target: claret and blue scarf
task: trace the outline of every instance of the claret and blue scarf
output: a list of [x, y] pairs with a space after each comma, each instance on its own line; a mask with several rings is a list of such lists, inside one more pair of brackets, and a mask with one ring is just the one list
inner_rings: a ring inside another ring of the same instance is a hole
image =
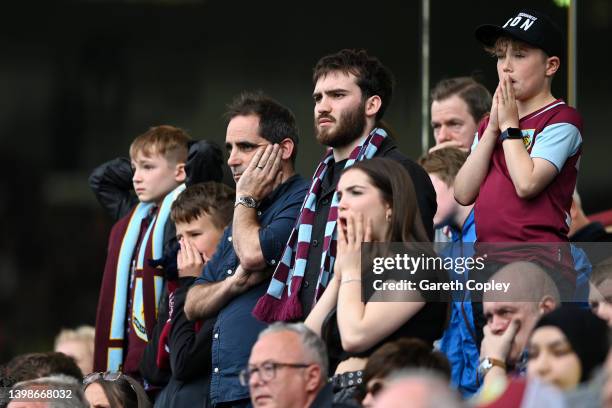
[[[267, 292], [258, 302], [253, 312], [254, 316], [260, 320], [268, 322], [279, 321], [289, 321], [302, 318], [302, 310], [298, 295], [301, 288], [307, 262], [317, 201], [321, 188], [322, 183], [333, 159], [333, 153], [330, 147], [316, 170], [312, 180], [311, 186], [302, 206], [296, 225], [291, 234], [281, 259], [274, 273]], [[326, 224], [320, 268], [314, 302], [318, 300], [324, 291], [332, 275], [334, 262], [336, 254], [336, 227], [338, 212], [338, 196], [336, 191], [333, 196]], [[346, 163], [345, 168], [352, 166], [355, 162], [372, 158], [388, 134], [383, 129], [374, 128], [361, 145], [357, 146], [351, 153]]]

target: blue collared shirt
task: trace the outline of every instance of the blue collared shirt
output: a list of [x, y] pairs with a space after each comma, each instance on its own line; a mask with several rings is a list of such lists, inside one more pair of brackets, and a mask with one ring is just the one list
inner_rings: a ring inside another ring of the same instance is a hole
[[[267, 325], [252, 317], [252, 311], [259, 298], [265, 294], [269, 283], [266, 281], [230, 301], [219, 313], [213, 332], [212, 359], [212, 374], [210, 394], [211, 402], [215, 404], [249, 398], [248, 388], [241, 385], [238, 376], [240, 371], [247, 365], [251, 349], [259, 334]], [[265, 261], [270, 266], [275, 266], [280, 257], [294, 225], [309, 186], [308, 182], [298, 175], [294, 175], [269, 195], [259, 206], [257, 214], [261, 227], [259, 233], [260, 244]], [[213, 257], [206, 263], [201, 277], [196, 280], [195, 284], [209, 283], [221, 281], [232, 275], [239, 265], [239, 260], [234, 250], [232, 239], [232, 227], [230, 224], [226, 229]]]

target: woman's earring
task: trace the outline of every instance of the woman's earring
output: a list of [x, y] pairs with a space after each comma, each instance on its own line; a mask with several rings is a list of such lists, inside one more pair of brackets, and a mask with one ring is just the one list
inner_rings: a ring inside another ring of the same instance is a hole
[[386, 222], [389, 223], [391, 222], [391, 215], [392, 214], [388, 213], [386, 215]]

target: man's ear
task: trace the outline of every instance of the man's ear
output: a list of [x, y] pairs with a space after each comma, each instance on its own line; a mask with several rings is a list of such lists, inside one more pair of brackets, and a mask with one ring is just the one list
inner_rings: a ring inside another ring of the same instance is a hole
[[175, 180], [179, 183], [183, 183], [186, 179], [185, 163], [178, 163], [175, 168]]
[[294, 141], [293, 140], [289, 138], [284, 138], [279, 144], [279, 146], [281, 150], [281, 159], [284, 160], [289, 160], [291, 157], [294, 151], [295, 147]]
[[554, 56], [552, 57], [547, 58], [546, 65], [546, 76], [552, 76], [556, 73], [560, 66], [560, 60], [558, 57]]
[[538, 309], [541, 315], [543, 315], [548, 313], [552, 311], [557, 307], [557, 303], [553, 297], [549, 295], [545, 295], [540, 301], [538, 305]]
[[375, 95], [366, 99], [365, 104], [365, 112], [366, 116], [371, 117], [375, 117], [379, 110], [380, 110], [382, 103], [380, 96], [376, 95]]
[[313, 364], [305, 369], [306, 383], [305, 387], [306, 391], [311, 392], [317, 392], [322, 382], [322, 378], [321, 367], [317, 364]]

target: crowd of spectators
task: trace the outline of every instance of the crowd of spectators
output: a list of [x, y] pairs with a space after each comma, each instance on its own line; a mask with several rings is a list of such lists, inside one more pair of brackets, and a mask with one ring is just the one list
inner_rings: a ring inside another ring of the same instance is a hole
[[[563, 60], [561, 32], [547, 16], [533, 11], [520, 11], [501, 26], [483, 25], [476, 30], [476, 37], [496, 59], [499, 84], [493, 95], [472, 77], [444, 79], [431, 90], [431, 121], [436, 145], [416, 162], [401, 153], [383, 116], [392, 99], [394, 83], [392, 72], [366, 51], [346, 49], [320, 58], [313, 71], [315, 140], [327, 148], [309, 181], [294, 171], [300, 137], [292, 111], [261, 92], [244, 92], [227, 106], [225, 147], [233, 185], [223, 184], [224, 165], [220, 148], [205, 141], [195, 141], [182, 129], [168, 125], [154, 126], [134, 139], [127, 158], [116, 158], [96, 168], [89, 179], [93, 193], [115, 223], [109, 237], [95, 326], [60, 331], [53, 351], [18, 355], [0, 368], [0, 407], [401, 407], [612, 406], [612, 362], [608, 332], [612, 324], [612, 252], [602, 243], [611, 241], [603, 225], [588, 221], [575, 186], [583, 146], [581, 114], [551, 94], [551, 83]], [[413, 269], [386, 261], [411, 257]], [[383, 259], [384, 273], [374, 270], [372, 260]], [[466, 259], [483, 263], [481, 268], [467, 267]]]

